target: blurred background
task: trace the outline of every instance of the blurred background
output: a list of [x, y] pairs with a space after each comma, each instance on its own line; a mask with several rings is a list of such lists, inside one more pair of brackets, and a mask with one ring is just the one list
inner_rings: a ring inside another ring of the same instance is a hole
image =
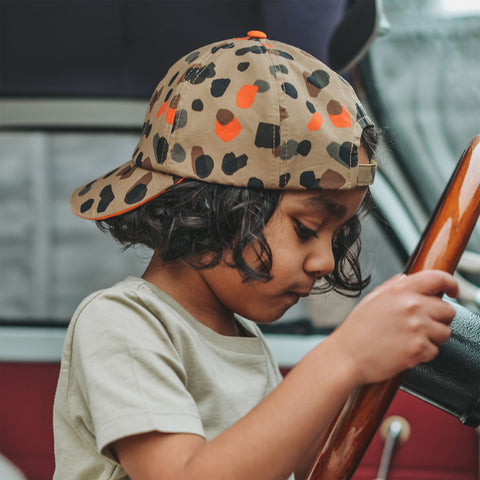
[[[130, 274], [142, 275], [151, 253], [144, 249], [123, 251], [106, 235], [101, 234], [93, 223], [81, 220], [71, 213], [68, 200], [72, 190], [129, 159], [137, 143], [149, 98], [163, 74], [174, 61], [200, 45], [245, 34], [252, 29], [265, 31], [270, 38], [293, 44], [317, 56], [351, 81], [378, 127], [385, 133], [378, 154], [379, 171], [372, 193], [378, 207], [364, 222], [362, 265], [374, 280], [364, 294], [403, 268], [463, 151], [480, 129], [480, 2], [471, 0], [66, 0], [0, 0], [0, 390], [0, 450], [31, 479], [49, 478], [52, 466], [50, 411], [65, 328], [77, 304], [92, 291], [112, 285]], [[280, 363], [288, 367], [312, 346], [312, 335], [326, 335], [342, 321], [357, 301], [334, 294], [308, 298], [291, 309], [277, 325], [265, 329], [267, 334], [284, 335], [287, 340], [276, 350]], [[457, 272], [461, 287], [460, 302], [477, 313], [480, 306], [480, 230], [477, 225]], [[436, 469], [430, 477], [391, 477], [399, 478], [476, 479], [476, 436], [470, 432], [460, 441], [456, 461], [443, 467], [453, 469], [458, 464], [462, 476], [443, 477]], [[32, 403], [42, 408], [41, 413], [32, 408]]]

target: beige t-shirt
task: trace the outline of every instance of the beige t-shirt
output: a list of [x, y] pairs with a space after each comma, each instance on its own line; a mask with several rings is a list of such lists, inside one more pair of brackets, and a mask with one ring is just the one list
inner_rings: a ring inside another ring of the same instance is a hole
[[120, 438], [150, 431], [195, 433], [210, 440], [242, 417], [270, 392], [282, 380], [278, 367], [257, 326], [252, 322], [239, 319], [243, 327], [253, 336], [229, 337], [218, 334], [196, 320], [171, 298], [151, 284], [134, 276], [110, 288], [93, 294], [84, 300], [75, 312], [67, 332], [54, 408], [54, 424], [56, 465], [55, 480], [113, 480], [129, 478], [115, 459], [108, 445]]

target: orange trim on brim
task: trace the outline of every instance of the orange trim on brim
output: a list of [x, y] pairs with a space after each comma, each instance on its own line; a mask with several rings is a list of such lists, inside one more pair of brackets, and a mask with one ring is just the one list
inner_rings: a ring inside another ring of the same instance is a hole
[[143, 205], [156, 198], [164, 193], [172, 186], [177, 185], [183, 181], [186, 177], [183, 177], [178, 180], [170, 185], [160, 192], [139, 203], [120, 211], [112, 214], [100, 217], [90, 218], [92, 217], [86, 217], [81, 215], [72, 209], [73, 213], [77, 216], [83, 219], [95, 221], [99, 220], [103, 220], [117, 216], [128, 212]]

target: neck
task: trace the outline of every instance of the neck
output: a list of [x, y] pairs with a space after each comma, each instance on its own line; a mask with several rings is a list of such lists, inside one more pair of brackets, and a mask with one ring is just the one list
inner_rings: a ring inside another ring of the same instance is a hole
[[195, 269], [189, 265], [182, 262], [165, 263], [160, 258], [155, 252], [142, 278], [156, 286], [171, 297], [191, 314], [196, 320], [220, 334], [228, 336], [240, 336], [240, 331], [233, 313], [224, 306], [216, 296], [202, 275]]

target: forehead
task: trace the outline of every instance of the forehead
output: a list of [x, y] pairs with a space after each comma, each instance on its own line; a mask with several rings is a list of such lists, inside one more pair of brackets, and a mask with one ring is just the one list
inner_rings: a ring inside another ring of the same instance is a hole
[[315, 214], [330, 215], [340, 219], [347, 219], [355, 213], [362, 203], [368, 189], [365, 187], [355, 189], [346, 191], [333, 190], [294, 192], [287, 192], [283, 193], [280, 203], [282, 208], [289, 208], [301, 213], [310, 214]]

